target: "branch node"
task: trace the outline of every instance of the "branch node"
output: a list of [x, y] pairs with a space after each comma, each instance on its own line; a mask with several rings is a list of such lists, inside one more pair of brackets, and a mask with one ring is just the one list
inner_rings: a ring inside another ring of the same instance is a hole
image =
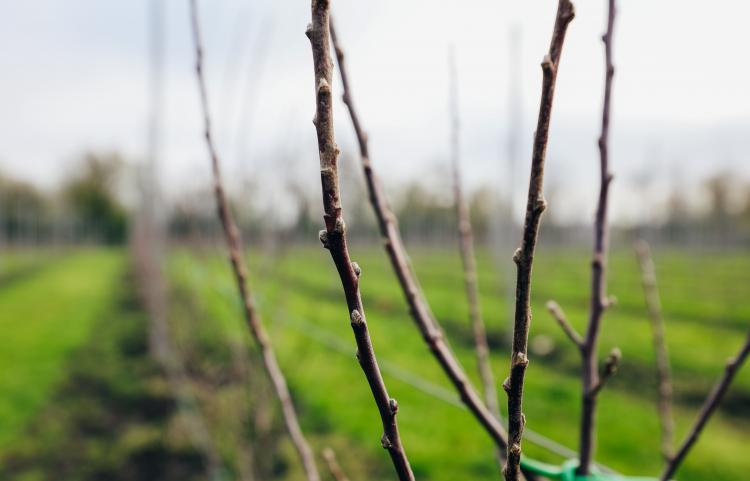
[[510, 453], [516, 456], [520, 456], [521, 454], [521, 446], [517, 443], [513, 443], [510, 448]]
[[399, 406], [397, 400], [393, 398], [392, 397], [389, 401], [389, 407], [392, 415], [396, 415], [398, 411]]
[[338, 217], [335, 222], [334, 231], [336, 233], [340, 235], [344, 234], [346, 230], [346, 224], [342, 217]]
[[329, 249], [328, 236], [328, 232], [325, 230], [320, 230], [319, 233], [319, 239], [321, 243], [325, 249]]
[[308, 23], [308, 24], [306, 27], [305, 34], [308, 39], [311, 39], [312, 35], [313, 27], [312, 23]]
[[392, 443], [387, 434], [383, 434], [381, 438], [381, 446], [385, 449], [389, 449], [392, 447]]
[[511, 387], [510, 384], [510, 377], [506, 377], [503, 382], [502, 385], [502, 386], [504, 390], [507, 394], [510, 394]]
[[524, 352], [518, 352], [515, 357], [513, 361], [513, 365], [514, 367], [527, 366], [529, 362], [528, 358]]
[[515, 251], [512, 258], [515, 264], [516, 263], [518, 265], [520, 264], [522, 257], [522, 250], [520, 247], [515, 250]]
[[358, 278], [360, 277], [362, 272], [361, 268], [357, 262], [353, 262], [351, 263], [352, 269], [353, 271]]
[[364, 321], [363, 318], [362, 314], [357, 310], [353, 310], [350, 316], [351, 322], [353, 326], [358, 326], [362, 325]]

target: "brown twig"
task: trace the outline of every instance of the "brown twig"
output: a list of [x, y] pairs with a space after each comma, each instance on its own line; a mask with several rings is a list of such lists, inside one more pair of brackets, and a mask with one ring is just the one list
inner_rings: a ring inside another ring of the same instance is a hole
[[750, 331], [738, 354], [726, 363], [724, 374], [718, 383], [714, 387], [704, 403], [696, 421], [683, 443], [674, 456], [668, 463], [660, 478], [661, 481], [668, 481], [677, 470], [684, 459], [699, 437], [706, 424], [716, 409], [726, 393], [736, 373], [739, 369], [750, 353]]
[[537, 126], [533, 146], [529, 187], [521, 248], [516, 251], [513, 257], [517, 267], [515, 312], [512, 347], [510, 375], [504, 384], [508, 397], [509, 441], [505, 477], [507, 481], [515, 481], [519, 478], [522, 437], [525, 421], [522, 411], [523, 385], [526, 368], [528, 364], [527, 350], [531, 312], [530, 303], [532, 264], [542, 214], [546, 206], [543, 194], [543, 178], [546, 153], [555, 87], [561, 54], [567, 28], [575, 14], [573, 4], [568, 0], [559, 0], [555, 23], [549, 51], [542, 62], [543, 82]]
[[326, 462], [330, 472], [335, 481], [349, 481], [348, 476], [344, 472], [338, 462], [334, 451], [329, 446], [323, 450], [323, 457]]
[[546, 303], [547, 309], [555, 319], [568, 337], [576, 346], [580, 351], [584, 345], [583, 339], [580, 335], [568, 321], [562, 309], [557, 302], [551, 300]]
[[[490, 351], [487, 340], [486, 331], [481, 312], [474, 241], [469, 208], [463, 194], [460, 164], [460, 124], [458, 102], [458, 92], [457, 71], [454, 52], [452, 47], [449, 52], [451, 133], [451, 158], [454, 201], [456, 212], [458, 230], [459, 248], [462, 261], [465, 287], [476, 353], [478, 370], [482, 384], [484, 398], [487, 409], [500, 421], [500, 412], [494, 375], [491, 368]], [[498, 449], [498, 459], [501, 469], [505, 454], [504, 451]]]
[[227, 242], [230, 260], [237, 286], [243, 302], [243, 307], [248, 327], [260, 348], [266, 373], [270, 378], [282, 408], [283, 418], [292, 442], [302, 462], [308, 481], [320, 481], [313, 454], [301, 430], [296, 412], [283, 374], [279, 365], [268, 335], [262, 324], [249, 289], [240, 233], [229, 207], [222, 181], [218, 155], [213, 141], [207, 90], [203, 70], [203, 50], [200, 30], [197, 0], [190, 0], [190, 9], [192, 29], [196, 59], [195, 69], [199, 88], [204, 127], [204, 135], [212, 166], [214, 189], [217, 205], [217, 210]]
[[671, 370], [665, 338], [665, 329], [657, 283], [655, 269], [649, 246], [645, 240], [637, 242], [635, 248], [641, 272], [643, 290], [651, 324], [652, 334], [656, 360], [658, 383], [658, 408], [661, 432], [661, 447], [662, 455], [667, 462], [673, 457], [673, 441], [674, 423], [672, 411], [672, 393]]
[[368, 140], [355, 109], [346, 70], [344, 53], [336, 36], [335, 29], [331, 28], [331, 35], [335, 49], [343, 88], [343, 100], [348, 109], [358, 142], [359, 150], [370, 201], [377, 219], [384, 246], [407, 302], [411, 315], [418, 327], [426, 343], [468, 408], [501, 449], [505, 449], [507, 445], [507, 436], [501, 424], [488, 409], [466, 375], [457, 359], [444, 339], [442, 331], [430, 308], [413, 271], [397, 224], [397, 220], [388, 202], [379, 178], [373, 170], [369, 156]]
[[615, 0], [608, 0], [608, 10], [607, 29], [602, 38], [605, 51], [605, 81], [601, 128], [601, 134], [598, 141], [600, 156], [600, 188], [594, 226], [594, 250], [592, 262], [591, 296], [589, 317], [582, 355], [582, 415], [580, 433], [580, 457], [577, 472], [581, 475], [588, 475], [595, 448], [595, 417], [598, 377], [597, 342], [603, 313], [609, 303], [606, 293], [606, 277], [608, 244], [607, 221], [607, 209], [609, 188], [612, 178], [609, 167], [608, 145], [612, 82], [614, 74], [614, 67], [612, 61], [612, 39], [616, 9]]
[[314, 123], [316, 128], [319, 153], [325, 224], [326, 229], [320, 232], [320, 240], [329, 251], [340, 276], [358, 349], [357, 357], [369, 384], [381, 417], [384, 432], [381, 441], [382, 446], [388, 451], [400, 480], [413, 480], [414, 477], [401, 441], [396, 420], [398, 403], [388, 395], [370, 338], [359, 288], [360, 267], [350, 259], [340, 197], [337, 160], [339, 153], [334, 134], [332, 94], [331, 90], [333, 65], [330, 55], [330, 36], [329, 32], [330, 4], [329, 0], [312, 0], [312, 22], [308, 27], [306, 33], [311, 42], [315, 76], [316, 112]]
[[595, 396], [604, 386], [609, 379], [617, 372], [622, 355], [622, 354], [619, 348], [615, 347], [611, 351], [607, 358], [603, 367], [597, 384], [592, 389]]

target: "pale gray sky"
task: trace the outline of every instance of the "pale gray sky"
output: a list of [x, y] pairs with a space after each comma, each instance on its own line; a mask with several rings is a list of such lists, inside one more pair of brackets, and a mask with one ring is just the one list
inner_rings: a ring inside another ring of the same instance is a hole
[[[458, 60], [465, 177], [472, 187], [487, 182], [506, 189], [506, 135], [509, 129], [510, 31], [514, 24], [521, 30], [521, 142], [515, 196], [523, 195], [541, 81], [540, 62], [548, 46], [556, 4], [553, 0], [514, 2], [499, 0], [431, 1], [424, 0], [338, 1], [334, 6], [361, 115], [370, 134], [373, 159], [388, 182], [441, 178], [448, 152], [447, 49], [453, 43]], [[620, 0], [615, 42], [614, 118], [612, 127], [613, 207], [619, 220], [637, 220], [654, 214], [637, 188], [654, 193], [665, 183], [694, 183], [713, 172], [729, 170], [746, 179], [750, 177], [746, 156], [750, 146], [750, 96], [747, 89], [750, 4], [733, 0], [702, 2], [691, 0]], [[150, 0], [37, 0], [18, 2], [0, 2], [0, 106], [0, 169], [51, 187], [64, 174], [77, 154], [88, 149], [117, 149], [135, 160], [145, 156], [148, 82], [147, 19]], [[227, 176], [234, 179], [240, 171], [257, 178], [276, 179], [285, 171], [274, 154], [298, 155], [300, 175], [316, 183], [317, 159], [313, 126], [312, 64], [309, 44], [303, 33], [310, 16], [308, 0], [205, 0], [201, 1], [211, 99]], [[549, 184], [560, 196], [556, 214], [570, 218], [587, 217], [593, 212], [603, 74], [601, 37], [606, 1], [577, 0], [577, 19], [571, 24], [561, 65], [548, 156]], [[166, 6], [166, 88], [162, 173], [172, 193], [208, 182], [208, 163], [202, 143], [186, 0], [163, 0]], [[353, 147], [352, 134], [344, 110], [336, 111], [338, 140], [344, 149]]]

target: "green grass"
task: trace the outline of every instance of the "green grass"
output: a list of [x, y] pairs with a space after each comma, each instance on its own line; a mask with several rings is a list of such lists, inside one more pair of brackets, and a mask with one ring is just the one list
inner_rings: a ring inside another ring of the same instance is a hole
[[98, 317], [113, 300], [116, 284], [122, 280], [124, 257], [121, 251], [107, 250], [91, 250], [69, 253], [29, 275], [0, 286], [0, 331], [2, 335], [2, 348], [0, 354], [0, 446], [9, 442], [48, 399], [53, 389], [65, 377], [67, 356], [91, 337], [91, 329]]
[[[267, 259], [253, 259], [252, 282], [282, 364], [288, 376], [306, 428], [312, 432], [334, 433], [369, 448], [387, 467], [387, 458], [379, 447], [380, 429], [376, 410], [354, 356], [354, 346], [337, 277], [325, 250], [293, 250], [281, 264], [274, 265]], [[739, 254], [657, 253], [657, 261], [676, 388], [678, 437], [685, 433], [703, 396], [721, 372], [723, 360], [737, 348], [750, 324], [750, 313], [744, 286], [750, 278], [750, 257]], [[618, 306], [606, 314], [601, 343], [602, 357], [614, 344], [622, 348], [624, 360], [620, 375], [600, 397], [598, 460], [629, 475], [658, 474], [660, 467], [651, 340], [633, 255], [625, 250], [612, 255], [610, 292], [618, 297]], [[532, 336], [545, 336], [555, 344], [551, 354], [534, 356], [528, 372], [525, 405], [528, 427], [571, 447], [576, 448], [579, 405], [578, 355], [542, 307], [549, 297], [558, 300], [579, 330], [585, 322], [588, 293], [588, 255], [582, 251], [546, 251], [539, 256], [534, 275]], [[439, 480], [497, 479], [490, 441], [467, 412], [436, 399], [386, 372], [385, 376], [391, 395], [400, 400], [399, 421], [405, 445], [418, 478]], [[363, 268], [362, 291], [377, 356], [446, 389], [451, 389], [410, 320], [394, 277], [382, 252], [355, 248], [355, 258]], [[740, 373], [725, 409], [712, 422], [678, 476], [683, 481], [742, 479], [750, 469], [750, 461], [745, 454], [750, 426], [746, 401], [750, 387], [750, 369]], [[413, 259], [434, 311], [445, 327], [452, 344], [471, 377], [478, 383], [468, 331], [459, 259], [453, 251], [426, 250]], [[173, 281], [191, 286], [201, 304], [228, 329], [243, 334], [228, 268], [223, 256], [199, 258], [184, 254], [176, 257], [171, 270]], [[508, 310], [494, 261], [486, 254], [479, 258], [483, 308], [492, 339], [503, 349]], [[310, 333], [318, 332], [351, 350], [343, 355], [318, 342]], [[496, 348], [493, 359], [498, 379], [507, 371], [507, 352]], [[544, 450], [526, 442], [525, 452], [542, 460], [560, 461]]]

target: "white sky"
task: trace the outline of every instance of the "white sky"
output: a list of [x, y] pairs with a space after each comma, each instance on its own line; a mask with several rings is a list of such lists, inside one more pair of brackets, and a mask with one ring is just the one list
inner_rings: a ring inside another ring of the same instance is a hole
[[[338, 2], [334, 6], [359, 110], [370, 135], [373, 160], [390, 184], [411, 179], [441, 180], [448, 152], [447, 45], [454, 44], [458, 61], [465, 177], [471, 186], [489, 183], [507, 191], [505, 141], [509, 130], [510, 30], [516, 24], [521, 32], [520, 66], [522, 117], [517, 127], [521, 137], [514, 196], [521, 196], [525, 186], [541, 78], [539, 64], [547, 49], [557, 2], [553, 0], [473, 0], [457, 1], [395, 0]], [[613, 207], [619, 220], [636, 220], [652, 215], [642, 196], [674, 183], [692, 184], [711, 173], [728, 170], [750, 179], [746, 156], [750, 145], [749, 44], [750, 3], [731, 0], [700, 2], [693, 0], [620, 0], [615, 42], [614, 118], [612, 127]], [[151, 0], [34, 0], [22, 2], [0, 1], [0, 169], [51, 187], [67, 171], [80, 151], [115, 148], [134, 160], [145, 157], [148, 98], [147, 19]], [[308, 0], [203, 0], [201, 4], [211, 99], [227, 176], [237, 180], [239, 171], [256, 178], [277, 179], [289, 171], [289, 164], [279, 165], [279, 155], [296, 156], [299, 175], [316, 185], [318, 163], [313, 130], [313, 85], [310, 47], [303, 33], [310, 16]], [[560, 197], [552, 207], [561, 218], [586, 219], [593, 211], [598, 163], [595, 140], [599, 129], [603, 75], [603, 52], [599, 38], [603, 30], [605, 1], [577, 0], [577, 17], [570, 27], [559, 76], [548, 157], [548, 186]], [[171, 193], [208, 183], [208, 161], [202, 141], [186, 0], [163, 0], [166, 5], [166, 93], [164, 118], [162, 174]], [[338, 143], [347, 151], [353, 147], [352, 132], [343, 108], [336, 111]]]

